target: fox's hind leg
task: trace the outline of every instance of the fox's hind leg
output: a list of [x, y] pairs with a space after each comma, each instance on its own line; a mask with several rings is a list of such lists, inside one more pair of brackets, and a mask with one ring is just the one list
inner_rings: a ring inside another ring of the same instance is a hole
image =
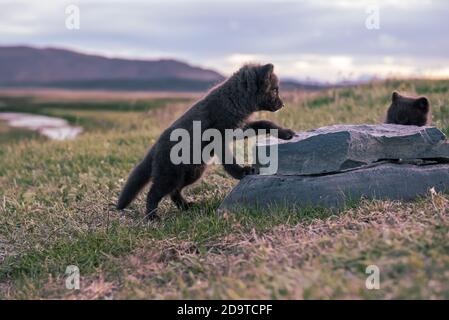
[[146, 203], [146, 219], [151, 220], [158, 218], [157, 209], [159, 202], [167, 195], [172, 193], [176, 188], [176, 184], [169, 181], [165, 181], [155, 180], [148, 193]]

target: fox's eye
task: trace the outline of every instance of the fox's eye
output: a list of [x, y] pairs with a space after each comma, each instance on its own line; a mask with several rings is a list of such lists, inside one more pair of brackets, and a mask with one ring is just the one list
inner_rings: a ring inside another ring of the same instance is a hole
[[278, 88], [273, 88], [272, 91], [274, 93], [277, 95], [278, 93]]

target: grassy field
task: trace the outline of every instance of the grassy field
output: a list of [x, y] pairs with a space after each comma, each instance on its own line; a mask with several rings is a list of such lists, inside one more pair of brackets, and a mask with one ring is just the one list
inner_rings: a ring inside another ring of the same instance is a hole
[[[0, 122], [0, 298], [72, 298], [76, 299], [117, 298], [248, 298], [305, 299], [354, 298], [370, 299], [409, 298], [449, 298], [449, 195], [433, 193], [414, 202], [365, 201], [337, 213], [320, 210], [279, 210], [275, 212], [246, 211], [217, 217], [215, 211], [220, 202], [236, 183], [219, 167], [211, 167], [202, 181], [187, 189], [187, 197], [198, 204], [187, 212], [179, 212], [168, 199], [161, 203], [161, 221], [147, 225], [143, 223], [144, 196], [140, 196], [124, 214], [114, 210], [114, 203], [126, 176], [163, 129], [188, 107], [194, 97], [153, 97], [93, 101], [65, 100], [61, 102], [4, 95], [0, 100], [0, 110], [31, 112], [62, 117], [87, 129], [77, 140], [58, 142], [46, 140], [32, 133], [9, 129]], [[362, 86], [309, 93], [285, 93], [286, 108], [275, 114], [258, 114], [299, 131], [339, 123], [378, 123], [382, 121], [393, 90], [426, 95], [432, 103], [434, 125], [449, 134], [449, 81], [409, 80], [391, 80]], [[65, 270], [68, 265], [78, 265], [81, 275], [81, 290], [65, 289]], [[369, 290], [365, 288], [366, 267], [375, 264], [380, 269], [380, 290]]]

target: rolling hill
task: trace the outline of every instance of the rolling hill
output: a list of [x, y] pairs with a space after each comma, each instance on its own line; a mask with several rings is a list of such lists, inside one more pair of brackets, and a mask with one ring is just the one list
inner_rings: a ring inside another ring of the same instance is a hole
[[48, 48], [43, 49], [24, 46], [16, 46], [12, 47], [0, 47], [0, 86], [7, 87], [43, 87], [99, 89], [162, 90], [202, 90], [222, 80], [223, 76], [214, 71], [196, 67], [180, 61], [170, 59], [152, 60], [133, 60], [105, 57], [80, 53], [64, 49]]

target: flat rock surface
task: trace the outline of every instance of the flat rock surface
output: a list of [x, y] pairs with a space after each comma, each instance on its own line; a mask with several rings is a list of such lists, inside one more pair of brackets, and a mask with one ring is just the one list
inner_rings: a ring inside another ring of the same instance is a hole
[[240, 182], [224, 200], [220, 208], [229, 210], [241, 208], [268, 208], [273, 206], [294, 207], [316, 207], [339, 208], [349, 201], [362, 198], [373, 199], [410, 200], [427, 193], [430, 188], [434, 187], [436, 191], [449, 191], [449, 164], [441, 164], [422, 166], [407, 164], [392, 164], [388, 163], [366, 168], [358, 169], [342, 173], [324, 175], [320, 176], [284, 176], [276, 175], [268, 176], [256, 175], [244, 177]]
[[[434, 127], [423, 127], [383, 124], [381, 125], [337, 125], [325, 127], [305, 132], [299, 132], [292, 140], [284, 141], [273, 139], [267, 139], [265, 145], [278, 144], [278, 168], [276, 174], [281, 175], [312, 175], [337, 172], [373, 164], [381, 160], [410, 159], [431, 159], [438, 158], [449, 159], [449, 145], [444, 134], [438, 129]], [[259, 144], [258, 151], [266, 154], [269, 149], [263, 150], [263, 144]]]

